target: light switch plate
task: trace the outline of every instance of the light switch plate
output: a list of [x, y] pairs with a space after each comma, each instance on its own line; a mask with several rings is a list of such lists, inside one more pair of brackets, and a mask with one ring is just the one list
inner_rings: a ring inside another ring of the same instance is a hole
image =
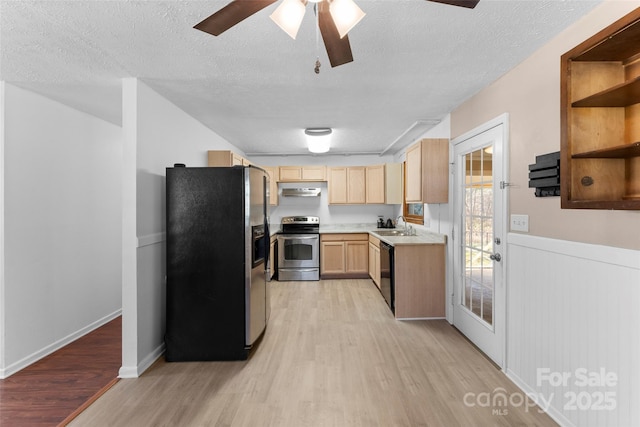
[[510, 217], [510, 228], [512, 231], [529, 232], [529, 215], [518, 215], [512, 214]]

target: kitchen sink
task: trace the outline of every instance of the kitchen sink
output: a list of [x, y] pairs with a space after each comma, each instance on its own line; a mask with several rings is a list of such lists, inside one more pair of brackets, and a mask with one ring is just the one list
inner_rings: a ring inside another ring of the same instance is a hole
[[390, 237], [395, 236], [407, 236], [411, 235], [409, 233], [402, 230], [377, 230], [374, 232], [382, 236], [386, 236]]

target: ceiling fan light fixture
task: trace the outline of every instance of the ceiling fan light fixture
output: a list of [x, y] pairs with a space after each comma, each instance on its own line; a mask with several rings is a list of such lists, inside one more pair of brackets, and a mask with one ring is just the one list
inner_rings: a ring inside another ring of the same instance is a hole
[[324, 153], [328, 152], [330, 148], [330, 144], [332, 129], [330, 128], [306, 128], [305, 131], [309, 151], [313, 153]]
[[333, 0], [330, 4], [330, 12], [334, 22], [339, 32], [340, 38], [343, 38], [355, 25], [359, 23], [366, 14], [357, 6], [353, 0]]
[[305, 14], [305, 4], [300, 0], [284, 0], [278, 7], [269, 17], [284, 31], [292, 38], [295, 40]]

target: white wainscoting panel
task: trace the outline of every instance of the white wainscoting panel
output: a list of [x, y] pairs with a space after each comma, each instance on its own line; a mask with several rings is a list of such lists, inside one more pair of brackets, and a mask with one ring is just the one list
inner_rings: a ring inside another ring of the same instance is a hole
[[507, 308], [507, 375], [525, 391], [540, 402], [549, 401], [550, 405], [547, 412], [559, 423], [566, 426], [640, 426], [640, 251], [563, 241], [512, 233], [508, 235]]

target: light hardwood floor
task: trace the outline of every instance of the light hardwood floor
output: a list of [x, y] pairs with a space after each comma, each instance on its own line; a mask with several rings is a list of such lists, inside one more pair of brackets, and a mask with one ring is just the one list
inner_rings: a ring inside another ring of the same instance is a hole
[[72, 422], [72, 426], [364, 426], [551, 426], [556, 425], [547, 415], [539, 413], [537, 407], [513, 406], [480, 406], [476, 397], [482, 393], [524, 394], [446, 321], [398, 321], [393, 318], [377, 288], [370, 280], [324, 280], [319, 282], [272, 282], [272, 315], [264, 337], [248, 361], [169, 363], [159, 360], [138, 379], [123, 379]]

